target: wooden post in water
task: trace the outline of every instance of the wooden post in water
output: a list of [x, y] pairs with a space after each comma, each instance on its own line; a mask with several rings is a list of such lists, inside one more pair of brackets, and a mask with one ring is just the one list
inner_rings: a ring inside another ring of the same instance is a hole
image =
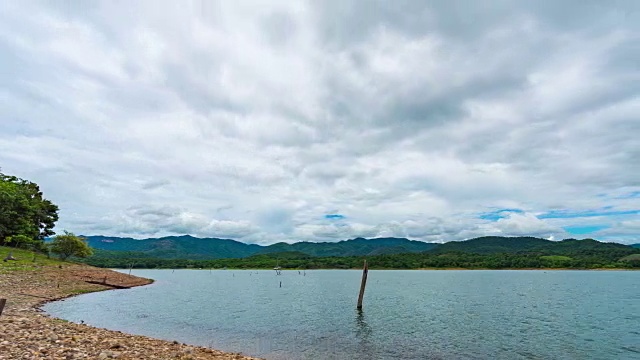
[[363, 272], [360, 290], [358, 299], [357, 308], [358, 310], [362, 310], [362, 303], [365, 289], [366, 285], [368, 271], [368, 267], [366, 259], [365, 258], [364, 263]]
[[4, 299], [0, 299], [0, 315], [1, 315], [6, 304], [6, 302], [7, 300], [3, 298]]

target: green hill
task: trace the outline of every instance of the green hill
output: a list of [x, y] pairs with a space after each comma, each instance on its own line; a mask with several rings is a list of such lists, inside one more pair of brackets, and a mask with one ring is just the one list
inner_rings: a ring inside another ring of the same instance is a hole
[[[203, 268], [270, 269], [277, 266], [287, 269], [346, 269], [361, 268], [365, 258], [372, 269], [464, 268], [469, 269], [538, 269], [547, 268], [596, 269], [629, 269], [640, 268], [640, 249], [618, 244], [600, 243], [590, 239], [553, 242], [542, 239], [530, 241], [536, 246], [529, 246], [528, 250], [521, 250], [529, 245], [516, 243], [523, 238], [509, 238], [493, 239], [493, 242], [506, 242], [504, 246], [495, 246], [490, 250], [477, 245], [486, 245], [487, 239], [478, 238], [455, 245], [455, 251], [440, 252], [434, 251], [394, 254], [372, 254], [365, 256], [327, 256], [319, 257], [296, 251], [265, 253], [258, 254], [243, 258], [212, 259], [206, 260], [180, 259], [166, 259], [133, 257], [127, 258], [86, 258], [88, 264], [103, 267], [169, 268]], [[477, 253], [478, 249], [483, 249], [484, 253]]]
[[316, 257], [347, 256], [364, 256], [371, 255], [422, 252], [435, 248], [436, 244], [414, 241], [402, 238], [383, 238], [369, 239], [359, 238], [335, 242], [300, 242], [292, 244], [284, 243], [278, 243], [267, 246], [248, 244], [229, 239], [209, 238], [198, 238], [186, 235], [137, 240], [130, 238], [91, 236], [86, 237], [90, 246], [97, 250], [94, 257], [113, 258], [149, 258], [172, 259], [197, 259], [242, 258], [260, 254], [281, 253], [294, 252]]
[[628, 257], [640, 253], [640, 249], [616, 243], [604, 243], [592, 239], [552, 241], [533, 237], [484, 237], [441, 244], [427, 243], [400, 238], [354, 239], [335, 242], [301, 242], [292, 244], [280, 243], [264, 246], [225, 239], [209, 238], [202, 239], [189, 236], [178, 236], [141, 240], [96, 236], [88, 238], [91, 245], [96, 248], [95, 255], [85, 260], [89, 264], [102, 267], [179, 268], [272, 268], [277, 265], [288, 269], [338, 268], [358, 268], [365, 257], [370, 263], [372, 268], [388, 269], [443, 268], [488, 268], [492, 269], [509, 268], [638, 268], [637, 256]]
[[636, 244], [629, 245], [632, 247], [636, 248], [640, 248], [640, 243]]
[[538, 247], [545, 247], [550, 241], [544, 239], [532, 237], [505, 237], [489, 236], [487, 237], [482, 237], [461, 241], [455, 241], [444, 243], [431, 251], [441, 253], [448, 253], [459, 252], [483, 254], [502, 253], [511, 253], [525, 251]]
[[403, 238], [379, 238], [371, 239], [358, 238], [336, 242], [300, 242], [292, 244], [282, 243], [273, 244], [262, 249], [259, 253], [285, 252], [294, 251], [303, 253], [317, 257], [344, 256], [361, 256], [383, 254], [392, 254], [422, 252], [435, 248], [437, 244], [414, 241]]
[[[171, 236], [167, 237], [138, 240], [130, 238], [109, 237], [99, 236], [85, 236], [90, 246], [96, 249], [112, 252], [111, 256], [115, 256], [118, 254], [113, 252], [130, 252], [139, 253], [137, 257], [147, 257], [171, 259], [181, 258], [200, 259], [225, 258], [240, 258], [250, 256], [258, 252], [263, 247], [253, 244], [247, 244], [233, 240], [228, 239], [208, 238], [198, 238], [187, 235], [182, 236]], [[102, 251], [95, 255], [105, 254]]]
[[607, 243], [601, 242], [591, 239], [578, 240], [574, 239], [567, 239], [560, 241], [552, 241], [544, 239], [532, 237], [501, 237], [492, 236], [488, 237], [481, 237], [464, 241], [456, 241], [445, 243], [431, 250], [432, 253], [455, 253], [459, 252], [466, 253], [482, 254], [517, 253], [538, 253], [542, 255], [553, 255], [578, 254], [588, 255], [589, 253], [614, 252], [626, 253], [633, 250], [628, 246], [616, 243]]

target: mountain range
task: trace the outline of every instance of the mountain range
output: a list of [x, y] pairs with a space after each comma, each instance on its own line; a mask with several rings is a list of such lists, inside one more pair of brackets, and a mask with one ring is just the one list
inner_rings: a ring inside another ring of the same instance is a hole
[[[96, 249], [95, 257], [112, 258], [145, 258], [201, 260], [205, 259], [244, 258], [258, 255], [295, 253], [303, 256], [320, 257], [369, 256], [413, 253], [469, 253], [482, 254], [539, 252], [559, 254], [570, 252], [590, 253], [596, 251], [607, 251], [631, 248], [627, 245], [600, 242], [592, 239], [577, 240], [573, 239], [554, 241], [532, 237], [509, 237], [489, 236], [460, 241], [454, 241], [441, 244], [411, 240], [404, 238], [375, 238], [371, 239], [359, 238], [334, 242], [299, 242], [291, 244], [282, 242], [266, 246], [254, 244], [248, 244], [229, 239], [209, 238], [199, 238], [188, 235], [157, 238], [141, 239], [99, 236], [85, 236], [90, 246]], [[640, 243], [630, 247], [640, 248]]]
[[445, 243], [436, 247], [432, 252], [437, 253], [454, 253], [459, 252], [481, 254], [516, 253], [535, 253], [550, 252], [555, 254], [574, 253], [578, 252], [583, 253], [595, 252], [626, 249], [630, 249], [630, 246], [617, 243], [610, 243], [602, 242], [592, 239], [567, 239], [559, 241], [552, 241], [540, 238], [530, 237], [502, 237], [488, 236], [462, 241], [454, 241]]
[[299, 242], [291, 244], [281, 242], [266, 246], [243, 243], [235, 240], [214, 238], [199, 238], [188, 235], [157, 238], [140, 239], [98, 236], [84, 236], [90, 246], [98, 250], [95, 256], [108, 257], [126, 255], [130, 257], [146, 257], [170, 259], [205, 259], [228, 258], [242, 258], [255, 255], [290, 252], [296, 252], [315, 257], [348, 256], [368, 256], [390, 254], [423, 252], [435, 248], [437, 244], [429, 243], [401, 238], [381, 238], [369, 239], [359, 238], [335, 242]]

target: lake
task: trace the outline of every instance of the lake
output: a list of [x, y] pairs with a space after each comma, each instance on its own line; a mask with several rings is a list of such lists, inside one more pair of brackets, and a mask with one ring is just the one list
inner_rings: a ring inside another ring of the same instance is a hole
[[640, 271], [552, 271], [466, 270], [369, 271], [363, 312], [355, 310], [362, 271], [333, 270], [283, 271], [281, 276], [266, 270], [134, 270], [132, 274], [157, 280], [152, 285], [130, 289], [92, 293], [46, 304], [44, 310], [56, 317], [100, 327], [262, 357], [273, 360], [296, 359], [628, 359], [640, 359]]

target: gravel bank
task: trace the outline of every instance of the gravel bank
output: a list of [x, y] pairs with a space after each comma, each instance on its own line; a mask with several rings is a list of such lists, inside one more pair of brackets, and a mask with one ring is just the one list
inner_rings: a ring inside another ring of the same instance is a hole
[[[231, 353], [227, 353], [207, 348], [192, 346], [97, 328], [53, 318], [43, 313], [38, 307], [45, 302], [63, 298], [87, 292], [108, 290], [114, 287], [130, 287], [150, 284], [150, 280], [132, 276], [108, 270], [69, 264], [61, 268], [54, 266], [43, 266], [33, 270], [19, 270], [0, 273], [0, 298], [8, 299], [7, 304], [0, 318], [0, 359], [100, 359], [182, 359], [249, 360], [253, 358]], [[106, 281], [106, 285], [98, 284]]]

